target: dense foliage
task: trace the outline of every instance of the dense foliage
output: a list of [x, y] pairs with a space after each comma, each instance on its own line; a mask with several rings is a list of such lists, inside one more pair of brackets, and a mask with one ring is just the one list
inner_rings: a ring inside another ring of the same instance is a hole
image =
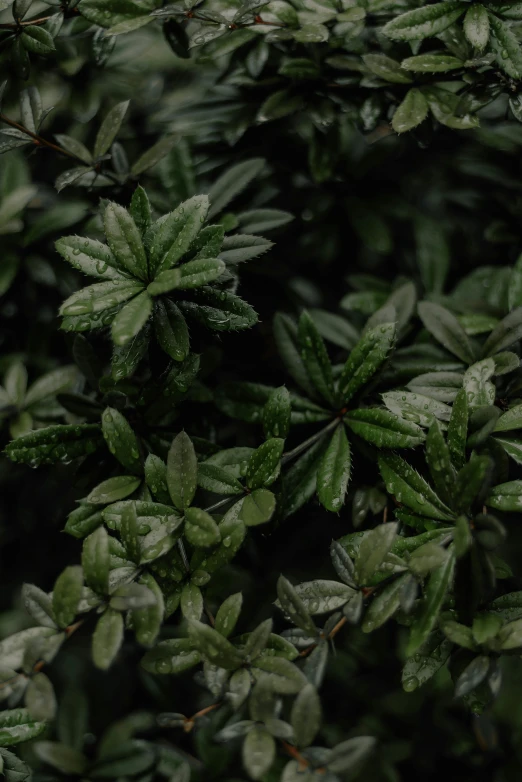
[[518, 515], [522, 509], [522, 184], [522, 2], [383, 0], [0, 0], [0, 153], [0, 316], [1, 532], [2, 598], [0, 614], [0, 773], [8, 782], [112, 779], [121, 782], [313, 782], [432, 780], [519, 782], [522, 768], [522, 543]]

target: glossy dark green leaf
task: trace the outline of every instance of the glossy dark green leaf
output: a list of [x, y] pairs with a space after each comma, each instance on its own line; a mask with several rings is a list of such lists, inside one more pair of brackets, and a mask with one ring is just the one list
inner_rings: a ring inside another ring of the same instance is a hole
[[206, 548], [218, 544], [222, 538], [218, 526], [210, 514], [201, 509], [192, 507], [185, 510], [185, 526], [184, 530], [186, 539], [194, 546]]
[[396, 327], [394, 323], [387, 323], [368, 330], [353, 350], [344, 366], [338, 382], [337, 398], [340, 404], [346, 404], [372, 377], [382, 365], [394, 344]]
[[334, 405], [334, 385], [331, 364], [322, 338], [310, 315], [305, 310], [299, 319], [298, 334], [298, 342], [300, 349], [300, 354], [310, 382], [322, 398], [329, 404]]
[[183, 510], [189, 507], [195, 494], [197, 483], [197, 460], [193, 444], [189, 436], [183, 430], [174, 439], [170, 447], [167, 462], [167, 484], [172, 501], [176, 508]]
[[249, 461], [245, 476], [247, 486], [251, 489], [257, 489], [271, 484], [277, 478], [280, 467], [280, 461], [284, 446], [284, 440], [280, 438], [272, 438], [261, 445], [252, 455]]
[[83, 589], [83, 575], [82, 568], [78, 566], [70, 566], [65, 568], [55, 582], [53, 590], [52, 603], [53, 615], [57, 623], [60, 628], [65, 628], [72, 624], [75, 618], [82, 595]]
[[242, 594], [239, 592], [228, 597], [221, 605], [216, 614], [214, 627], [223, 637], [228, 638], [233, 631], [238, 621], [242, 605]]
[[243, 659], [237, 649], [222, 635], [218, 631], [207, 625], [192, 619], [189, 623], [189, 637], [195, 647], [206, 660], [213, 664], [224, 668], [228, 670], [234, 670], [241, 666]]
[[294, 586], [284, 577], [280, 576], [277, 583], [277, 591], [279, 603], [283, 611], [295, 625], [309, 634], [313, 637], [316, 635], [317, 631], [309, 613], [303, 601], [299, 596]]
[[104, 527], [100, 527], [85, 539], [82, 551], [82, 565], [84, 577], [87, 584], [96, 592], [104, 594], [107, 593], [110, 562], [109, 547], [109, 537]]
[[467, 364], [473, 363], [475, 357], [473, 348], [468, 338], [455, 316], [448, 310], [440, 305], [433, 302], [422, 301], [418, 306], [419, 315], [424, 325], [439, 343], [463, 362]]
[[343, 425], [341, 424], [335, 430], [320, 462], [317, 475], [317, 491], [320, 502], [327, 510], [338, 512], [343, 505], [351, 471], [351, 462], [350, 445]]
[[393, 543], [397, 533], [397, 523], [389, 523], [380, 525], [366, 534], [361, 541], [355, 561], [355, 569], [354, 576], [358, 584], [365, 585], [373, 574], [377, 571], [388, 553]]
[[291, 401], [290, 394], [284, 385], [271, 391], [270, 395], [263, 409], [262, 415], [263, 427], [266, 438], [286, 438], [289, 432], [291, 416]]
[[414, 447], [423, 442], [425, 436], [421, 428], [414, 422], [399, 418], [396, 414], [390, 411], [378, 408], [370, 408], [351, 411], [345, 415], [343, 420], [354, 433], [373, 445], [382, 448], [407, 448]]
[[393, 495], [399, 503], [403, 504], [419, 515], [438, 520], [450, 520], [455, 516], [417, 471], [401, 458], [392, 454], [379, 456], [379, 467], [389, 493]]
[[254, 490], [243, 499], [240, 516], [247, 527], [254, 526], [268, 522], [273, 516], [276, 506], [276, 499], [274, 494], [266, 489], [260, 488]]
[[183, 361], [187, 356], [189, 352], [189, 334], [187, 325], [184, 317], [180, 310], [172, 301], [167, 299], [156, 301], [154, 305], [154, 326], [156, 338], [164, 351], [176, 361]]
[[79, 425], [55, 425], [37, 430], [12, 441], [6, 446], [6, 453], [12, 461], [27, 464], [34, 467], [44, 464], [53, 464], [57, 462], [67, 462], [94, 452], [102, 441], [100, 426], [93, 424], [81, 424]]
[[410, 635], [407, 651], [408, 655], [414, 654], [426, 639], [433, 628], [435, 624], [448, 590], [451, 586], [453, 578], [455, 562], [454, 554], [450, 551], [450, 554], [442, 565], [431, 573], [425, 593], [424, 599], [419, 613], [411, 626]]
[[138, 440], [127, 419], [117, 410], [108, 406], [102, 414], [102, 432], [110, 451], [118, 460], [122, 466], [132, 473], [140, 474], [142, 471], [142, 467], [140, 459], [139, 444]]
[[124, 629], [124, 621], [121, 613], [109, 607], [98, 620], [92, 638], [92, 657], [94, 665], [101, 670], [107, 670], [114, 661], [123, 641]]

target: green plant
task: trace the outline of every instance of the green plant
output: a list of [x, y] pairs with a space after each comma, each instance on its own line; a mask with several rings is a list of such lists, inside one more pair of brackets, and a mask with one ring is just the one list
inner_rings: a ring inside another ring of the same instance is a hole
[[0, 769], [8, 782], [72, 780], [327, 782], [450, 778], [510, 782], [520, 779], [521, 538], [516, 519], [522, 508], [522, 275], [519, 160], [522, 143], [522, 5], [449, 1], [424, 4], [383, 0], [0, 0], [0, 62], [6, 77], [0, 90], [0, 231], [4, 238], [0, 274], [0, 429], [2, 437], [0, 547], [4, 585], [0, 622]]

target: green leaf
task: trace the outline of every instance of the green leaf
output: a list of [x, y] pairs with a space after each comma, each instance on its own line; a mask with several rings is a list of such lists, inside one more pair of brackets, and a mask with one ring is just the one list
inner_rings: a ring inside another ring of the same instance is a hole
[[197, 485], [197, 473], [198, 469], [196, 453], [190, 437], [183, 430], [173, 440], [169, 450], [167, 462], [167, 484], [172, 501], [175, 507], [181, 510], [189, 507], [194, 497]]
[[489, 456], [478, 456], [474, 453], [471, 459], [459, 472], [455, 484], [455, 508], [458, 513], [463, 513], [469, 511], [474, 501], [478, 499], [480, 494], [487, 488], [493, 465]]
[[313, 496], [316, 490], [318, 469], [326, 446], [324, 439], [320, 439], [300, 457], [284, 476], [284, 488], [283, 501], [280, 505], [281, 512], [286, 517], [294, 513]]
[[263, 488], [259, 488], [254, 490], [243, 499], [240, 515], [246, 526], [255, 526], [265, 523], [270, 520], [275, 510], [276, 504], [276, 500], [274, 494], [268, 490]]
[[274, 317], [273, 326], [274, 336], [280, 356], [289, 374], [300, 387], [309, 395], [314, 396], [314, 387], [310, 380], [302, 358], [300, 348], [298, 344], [298, 330], [293, 320], [288, 316], [278, 312]]
[[83, 774], [87, 766], [87, 760], [82, 752], [59, 742], [49, 741], [39, 741], [33, 747], [37, 758], [44, 763], [49, 765], [62, 774], [75, 776]]
[[88, 315], [105, 311], [123, 303], [140, 293], [142, 286], [137, 280], [113, 280], [88, 286], [71, 295], [61, 306], [59, 311], [62, 316]]
[[334, 747], [332, 750], [327, 763], [327, 769], [333, 773], [340, 773], [359, 769], [361, 764], [365, 762], [374, 750], [376, 741], [375, 737], [367, 736], [359, 736], [342, 742]]
[[522, 53], [518, 39], [507, 24], [493, 14], [489, 14], [489, 21], [491, 30], [490, 39], [491, 50], [496, 54], [496, 61], [499, 67], [512, 78], [517, 80], [521, 78], [522, 74]]
[[139, 579], [139, 584], [144, 586], [151, 591], [155, 598], [154, 604], [143, 607], [133, 609], [131, 613], [132, 619], [132, 623], [137, 641], [144, 646], [152, 646], [155, 642], [160, 631], [164, 616], [164, 603], [162, 591], [153, 576], [149, 573], [145, 572]]
[[494, 431], [496, 432], [509, 431], [522, 428], [522, 404], [519, 404], [512, 407], [498, 418]]
[[53, 464], [60, 461], [67, 462], [80, 457], [95, 452], [102, 441], [100, 426], [92, 424], [83, 424], [79, 425], [55, 425], [32, 432], [8, 443], [5, 450], [8, 457], [15, 462], [27, 464], [34, 467], [44, 464]]
[[425, 54], [409, 57], [402, 61], [401, 68], [416, 72], [425, 72], [429, 73], [444, 72], [461, 68], [463, 65], [463, 61], [456, 57], [447, 54], [425, 53]]
[[245, 475], [246, 485], [252, 490], [261, 488], [269, 485], [275, 481], [279, 473], [280, 462], [284, 446], [284, 440], [280, 438], [272, 438], [264, 443], [258, 448], [254, 452], [250, 458]]
[[350, 446], [344, 427], [341, 423], [335, 430], [320, 462], [317, 477], [317, 491], [318, 497], [323, 507], [333, 512], [338, 512], [344, 503], [351, 470], [351, 461]]
[[205, 490], [218, 494], [225, 495], [236, 495], [243, 494], [244, 490], [242, 485], [239, 480], [232, 475], [229, 471], [216, 465], [203, 462], [198, 465], [198, 485]]
[[41, 734], [46, 729], [46, 723], [41, 721], [35, 721], [30, 715], [28, 709], [18, 708], [0, 712], [0, 746], [5, 747], [12, 746], [32, 739]]
[[[256, 258], [265, 253], [273, 246], [272, 242], [260, 236], [254, 236], [246, 234], [236, 234], [226, 236], [222, 241], [222, 250], [213, 251], [211, 255], [216, 255], [219, 251], [219, 257], [229, 265], [237, 264], [251, 259]], [[214, 226], [214, 228], [219, 228], [219, 226]]]
[[294, 734], [295, 742], [298, 747], [307, 747], [312, 743], [320, 727], [321, 721], [321, 703], [316, 688], [311, 684], [306, 684], [299, 693], [293, 703], [290, 719]]
[[73, 236], [67, 236], [60, 239], [55, 243], [55, 247], [62, 257], [75, 268], [89, 276], [107, 280], [122, 280], [129, 279], [125, 268], [120, 265], [108, 246], [96, 240], [85, 237]]
[[516, 480], [504, 483], [493, 487], [485, 500], [485, 504], [495, 509], [510, 512], [518, 512], [522, 507], [522, 480]]
[[179, 205], [177, 209], [153, 223], [146, 235], [145, 240], [146, 244], [150, 249], [149, 253], [150, 273], [155, 277], [161, 272], [169, 269], [177, 263], [189, 249], [205, 221], [209, 207], [208, 197], [200, 195], [191, 198]]
[[194, 647], [191, 640], [187, 638], [176, 638], [159, 642], [155, 647], [146, 653], [140, 662], [143, 668], [151, 673], [160, 674], [175, 674], [180, 673], [198, 664], [201, 660], [201, 655]]
[[139, 565], [141, 556], [141, 548], [139, 538], [139, 524], [137, 516], [135, 503], [130, 502], [124, 509], [121, 516], [120, 533], [122, 542], [124, 546], [127, 557], [133, 562]]
[[451, 507], [455, 493], [455, 482], [456, 474], [451, 459], [450, 451], [443, 436], [439, 422], [434, 420], [429, 430], [426, 440], [426, 458], [432, 479], [438, 494], [445, 504]]
[[468, 398], [465, 390], [461, 389], [455, 398], [450, 419], [448, 424], [447, 437], [447, 442], [452, 462], [457, 469], [463, 467], [466, 461], [466, 448], [468, 424]]
[[[312, 615], [327, 613], [339, 609], [353, 598], [354, 590], [350, 587], [339, 582], [320, 579], [308, 582], [304, 582], [294, 587], [295, 593], [299, 598], [308, 613]], [[282, 604], [276, 603], [282, 609]]]
[[189, 340], [189, 331], [184, 316], [176, 305], [168, 299], [156, 301], [154, 307], [154, 326], [156, 338], [162, 349], [176, 361], [184, 361], [188, 356], [190, 347]]
[[401, 604], [401, 598], [403, 590], [411, 581], [411, 575], [407, 573], [399, 577], [384, 587], [372, 601], [367, 611], [366, 611], [362, 625], [363, 632], [368, 633], [382, 626], [399, 608]]
[[347, 404], [362, 386], [366, 384], [383, 364], [394, 343], [396, 327], [394, 323], [387, 323], [368, 330], [351, 353], [344, 366], [338, 382], [338, 404]]
[[393, 454], [386, 454], [379, 457], [379, 467], [388, 492], [394, 496], [398, 502], [403, 504], [419, 515], [438, 520], [452, 520], [455, 516], [428, 484], [409, 464], [399, 457]]
[[226, 170], [214, 183], [209, 192], [209, 200], [211, 205], [209, 210], [208, 217], [210, 219], [217, 215], [258, 176], [266, 165], [266, 161], [262, 158], [254, 158], [237, 164]]
[[469, 409], [477, 408], [493, 404], [495, 399], [496, 391], [494, 384], [489, 380], [495, 374], [495, 363], [493, 358], [487, 358], [472, 364], [466, 372], [463, 379], [463, 387], [466, 391]]
[[418, 308], [419, 315], [425, 327], [443, 347], [467, 364], [474, 363], [474, 353], [472, 345], [456, 317], [448, 310], [440, 305], [433, 302], [424, 301], [419, 303]]
[[185, 510], [185, 536], [189, 543], [196, 547], [208, 547], [213, 546], [220, 542], [221, 536], [218, 526], [210, 514], [201, 509], [192, 507]]
[[411, 692], [421, 686], [438, 672], [445, 664], [449, 657], [453, 645], [439, 632], [433, 632], [428, 636], [426, 640], [419, 648], [415, 655], [409, 658], [405, 663], [402, 674], [402, 681], [403, 687], [406, 692]]
[[153, 167], [165, 157], [175, 145], [179, 143], [179, 138], [174, 135], [172, 136], [164, 136], [155, 144], [138, 157], [131, 167], [131, 171], [132, 175], [136, 176], [141, 174], [147, 170]]
[[415, 550], [412, 554], [408, 563], [409, 569], [416, 575], [422, 577], [426, 576], [429, 572], [440, 566], [445, 562], [447, 555], [447, 551], [440, 546], [433, 542], [428, 542]]
[[76, 367], [72, 366], [64, 366], [43, 375], [36, 380], [30, 387], [25, 396], [24, 406], [29, 407], [36, 404], [70, 388], [78, 382], [78, 372]]
[[291, 401], [290, 394], [284, 385], [271, 391], [270, 395], [263, 409], [262, 415], [263, 427], [266, 438], [286, 438], [289, 432], [291, 415]]
[[457, 622], [452, 620], [442, 622], [441, 629], [445, 636], [452, 642], [464, 648], [472, 651], [476, 651], [476, 644], [472, 632], [470, 628]]
[[146, 291], [143, 291], [123, 307], [117, 314], [112, 323], [112, 339], [116, 346], [125, 346], [134, 338], [138, 335], [145, 325], [150, 316], [152, 309], [152, 300]]
[[176, 287], [181, 290], [197, 288], [212, 282], [222, 275], [226, 268], [225, 264], [222, 260], [209, 258], [194, 260], [182, 265], [179, 270], [181, 275], [180, 281]]
[[174, 289], [178, 288], [181, 280], [181, 271], [179, 268], [175, 268], [159, 273], [154, 281], [147, 286], [147, 292], [154, 297], [169, 292]]
[[498, 641], [501, 649], [506, 651], [509, 650], [516, 649], [522, 646], [522, 620], [518, 619], [505, 625], [501, 629], [498, 634]]
[[248, 661], [254, 660], [261, 652], [267, 648], [270, 640], [273, 623], [271, 619], [267, 619], [255, 628], [253, 632], [248, 635], [243, 651], [245, 656]]
[[83, 591], [83, 572], [81, 567], [77, 566], [70, 566], [65, 568], [54, 584], [52, 599], [52, 605], [53, 615], [59, 627], [64, 629], [73, 623], [76, 616]]
[[397, 523], [385, 523], [371, 530], [362, 538], [355, 561], [355, 567], [354, 574], [356, 583], [365, 585], [379, 568], [390, 550], [396, 537], [397, 531]]
[[251, 779], [256, 780], [260, 780], [270, 768], [274, 761], [276, 753], [276, 746], [274, 738], [268, 732], [265, 727], [256, 724], [247, 734], [244, 741], [242, 751], [243, 764]]
[[24, 607], [28, 614], [40, 625], [50, 628], [56, 629], [56, 624], [53, 617], [53, 612], [52, 597], [35, 585], [25, 583], [22, 588], [22, 598]]
[[334, 405], [334, 390], [332, 369], [324, 342], [308, 312], [304, 311], [300, 316], [298, 330], [298, 340], [301, 352], [301, 357], [310, 381], [319, 394], [330, 404]]
[[455, 684], [455, 697], [462, 697], [468, 694], [484, 681], [490, 669], [490, 657], [482, 655], [475, 658], [464, 670], [458, 678]]
[[241, 591], [230, 596], [222, 603], [215, 616], [215, 630], [227, 639], [235, 628], [240, 615], [243, 600]]
[[442, 2], [408, 11], [394, 18], [383, 27], [382, 32], [390, 38], [402, 41], [416, 40], [437, 35], [447, 28], [461, 16], [466, 9], [466, 5], [456, 0], [449, 0], [446, 2]]
[[489, 40], [490, 26], [489, 17], [486, 8], [482, 5], [478, 3], [470, 6], [466, 13], [463, 23], [463, 28], [465, 36], [470, 43], [478, 52], [482, 52], [485, 48]]
[[108, 479], [92, 489], [87, 498], [87, 501], [92, 504], [108, 504], [123, 499], [131, 494], [137, 489], [141, 482], [139, 478], [132, 476], [117, 476]]
[[384, 80], [391, 83], [406, 84], [411, 83], [412, 78], [401, 70], [401, 64], [384, 54], [379, 53], [377, 54], [367, 54], [362, 57], [365, 64], [375, 75]]
[[203, 597], [200, 588], [193, 583], [184, 584], [181, 594], [180, 606], [184, 619], [199, 620], [203, 612]]
[[107, 407], [102, 414], [102, 432], [108, 447], [111, 452], [124, 468], [137, 475], [142, 474], [142, 466], [140, 458], [140, 453], [139, 442], [127, 419], [115, 408]]
[[96, 159], [107, 153], [110, 148], [120, 129], [122, 123], [127, 111], [130, 101], [125, 101], [115, 105], [107, 114], [102, 123], [96, 136], [93, 153]]
[[102, 594], [106, 594], [108, 589], [108, 581], [110, 565], [109, 537], [104, 527], [100, 527], [84, 540], [82, 551], [82, 565], [84, 577], [87, 584], [93, 590]]
[[188, 627], [189, 637], [195, 647], [205, 659], [213, 665], [217, 665], [228, 670], [234, 670], [241, 666], [243, 659], [241, 655], [231, 643], [216, 630], [207, 625], [195, 620], [189, 620]]
[[[450, 257], [450, 249], [444, 232], [439, 230], [440, 223], [423, 215], [416, 218], [414, 225], [417, 263], [424, 287], [428, 293], [442, 293], [448, 272]], [[412, 119], [415, 120], [415, 112], [412, 112]], [[429, 107], [426, 102], [426, 113]], [[447, 400], [441, 399], [442, 403]], [[422, 117], [422, 106], [420, 114]], [[420, 393], [425, 393], [420, 389]]]
[[491, 333], [485, 343], [482, 350], [482, 355], [486, 357], [493, 356], [497, 353], [506, 349], [522, 338], [522, 307], [518, 307], [511, 312], [504, 318], [500, 322]]
[[104, 213], [104, 227], [108, 245], [121, 266], [127, 270], [129, 274], [141, 280], [146, 280], [148, 272], [145, 252], [138, 227], [127, 210], [114, 202], [110, 202], [107, 206]]
[[448, 557], [442, 565], [431, 573], [420, 610], [412, 625], [407, 650], [408, 655], [414, 654], [427, 638], [434, 626], [447, 593], [451, 586], [454, 571], [455, 559], [454, 553], [450, 550]]
[[107, 5], [107, 0], [81, 0], [78, 6], [80, 13], [87, 19], [93, 23], [105, 27], [110, 27], [125, 21], [132, 20], [142, 15], [146, 15], [152, 10], [152, 6], [148, 3], [140, 3], [133, 0], [111, 0], [109, 8]]
[[259, 319], [254, 309], [237, 295], [227, 292], [204, 286], [193, 291], [191, 301], [179, 301], [178, 305], [184, 314], [197, 320], [210, 329], [216, 331], [227, 331], [240, 330], [252, 327]]
[[277, 583], [277, 591], [279, 603], [283, 611], [295, 625], [309, 635], [313, 637], [317, 636], [317, 631], [308, 611], [304, 603], [298, 594], [295, 587], [284, 577], [280, 576]]
[[37, 721], [50, 721], [55, 718], [57, 705], [53, 686], [50, 680], [46, 674], [40, 672], [32, 676], [26, 691], [25, 702], [27, 708], [32, 718]]
[[412, 422], [398, 418], [396, 414], [383, 409], [373, 408], [350, 411], [342, 418], [353, 432], [368, 442], [380, 448], [408, 448], [418, 446], [425, 438], [424, 432], [418, 425]]
[[151, 222], [151, 207], [149, 199], [145, 190], [139, 185], [134, 192], [130, 203], [129, 211], [141, 234], [143, 235], [149, 227]]
[[124, 621], [121, 613], [109, 607], [101, 616], [96, 625], [92, 638], [92, 659], [95, 666], [102, 670], [106, 670], [110, 667], [119, 651], [123, 642], [124, 630]]
[[35, 54], [43, 56], [55, 51], [55, 47], [53, 38], [49, 32], [41, 26], [29, 25], [23, 27], [23, 31], [20, 37], [21, 44], [29, 51]]
[[285, 694], [297, 694], [307, 682], [306, 678], [299, 668], [287, 659], [267, 653], [257, 657], [253, 663], [255, 667], [255, 674], [259, 676], [259, 671], [263, 672], [260, 676], [260, 680], [276, 693]]

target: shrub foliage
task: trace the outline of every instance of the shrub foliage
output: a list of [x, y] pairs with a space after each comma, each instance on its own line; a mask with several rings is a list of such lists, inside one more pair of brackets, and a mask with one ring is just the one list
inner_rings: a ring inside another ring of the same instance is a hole
[[396, 782], [412, 778], [512, 782], [520, 779], [522, 604], [518, 515], [522, 510], [522, 290], [520, 153], [522, 144], [522, 2], [351, 0], [0, 0], [1, 125], [0, 226], [3, 242], [0, 282], [2, 494], [0, 553], [4, 577], [0, 625], [0, 771], [8, 782], [72, 780], [274, 782]]

